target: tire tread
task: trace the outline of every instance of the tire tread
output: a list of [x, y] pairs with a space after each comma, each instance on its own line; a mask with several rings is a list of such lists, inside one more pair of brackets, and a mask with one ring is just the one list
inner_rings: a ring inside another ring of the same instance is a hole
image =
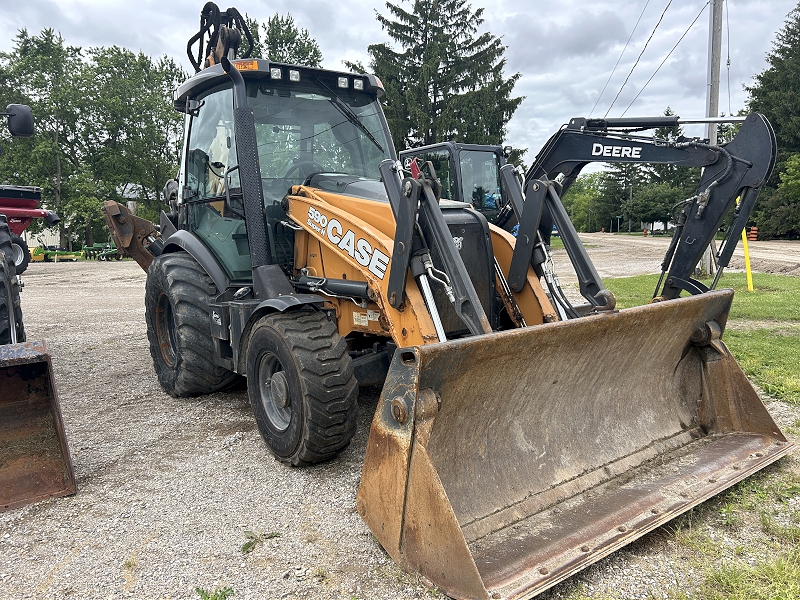
[[[145, 301], [146, 309], [147, 333], [154, 365], [161, 386], [170, 395], [176, 397], [188, 397], [211, 393], [226, 388], [240, 376], [235, 373], [214, 363], [215, 354], [208, 312], [208, 306], [217, 292], [215, 285], [196, 260], [187, 253], [180, 252], [163, 255], [155, 259], [148, 270]], [[158, 298], [162, 293], [167, 295], [171, 303], [177, 339], [176, 366], [172, 368], [164, 362], [158, 341], [155, 323], [155, 314]]]
[[300, 369], [302, 392], [306, 410], [306, 422], [302, 427], [302, 438], [298, 449], [290, 458], [278, 457], [282, 462], [295, 466], [304, 466], [328, 460], [334, 457], [349, 444], [356, 430], [356, 422], [358, 387], [345, 339], [339, 335], [336, 325], [322, 312], [289, 313], [271, 315], [265, 318], [285, 338]]

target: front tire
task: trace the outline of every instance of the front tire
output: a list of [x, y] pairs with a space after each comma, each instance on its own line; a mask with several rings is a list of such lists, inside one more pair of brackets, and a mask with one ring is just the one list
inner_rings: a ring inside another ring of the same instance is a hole
[[247, 355], [248, 394], [260, 433], [272, 452], [281, 462], [294, 466], [308, 465], [331, 459], [348, 445], [355, 432], [358, 388], [346, 342], [338, 333], [336, 326], [323, 313], [306, 311], [267, 315], [257, 323], [251, 335]]
[[31, 259], [30, 251], [26, 242], [18, 235], [12, 233], [11, 235], [12, 251], [17, 275], [21, 275], [27, 268]]
[[170, 395], [176, 397], [187, 397], [215, 392], [227, 387], [238, 378], [236, 374], [214, 363], [214, 348], [209, 317], [209, 305], [217, 292], [215, 284], [193, 257], [186, 253], [180, 252], [158, 256], [148, 268], [145, 298], [147, 333], [155, 370], [162, 388]]
[[16, 341], [20, 343], [26, 340], [23, 322], [19, 289], [16, 278], [16, 271], [14, 263], [14, 252], [12, 246], [12, 237], [4, 215], [0, 215], [0, 345], [10, 344], [12, 340], [11, 321], [10, 317], [13, 313], [16, 332]]

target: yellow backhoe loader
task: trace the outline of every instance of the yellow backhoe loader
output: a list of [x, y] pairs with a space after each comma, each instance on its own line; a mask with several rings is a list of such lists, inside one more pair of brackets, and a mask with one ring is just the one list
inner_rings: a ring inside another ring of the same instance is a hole
[[[384, 384], [369, 436], [356, 508], [387, 552], [405, 569], [419, 574], [456, 599], [529, 598], [780, 458], [791, 449], [722, 340], [734, 292], [708, 289], [692, 278], [694, 264], [740, 196], [735, 229], [773, 167], [776, 142], [768, 121], [758, 113], [747, 117], [737, 138], [724, 148], [693, 139], [669, 145], [633, 135], [627, 129], [664, 126], [662, 120], [571, 121], [542, 152], [521, 188], [510, 167], [498, 168], [497, 212], [491, 225], [471, 204], [446, 199], [432, 162], [405, 172], [397, 159], [379, 101], [384, 89], [376, 77], [236, 57], [229, 28], [250, 35], [233, 8], [223, 13], [205, 6], [194, 75], [176, 90], [173, 105], [187, 117], [181, 173], [164, 187], [168, 206], [157, 228], [110, 201], [103, 208], [117, 245], [147, 269], [146, 321], [155, 371], [164, 390], [177, 397], [223, 390], [244, 376], [260, 434], [278, 460], [296, 467], [334, 458], [354, 435], [358, 385]], [[697, 196], [684, 202], [656, 301], [644, 307], [618, 311], [583, 250], [558, 198], [562, 188], [590, 160], [647, 160], [706, 166]], [[551, 270], [547, 242], [555, 222], [577, 271], [585, 304], [569, 303]], [[212, 36], [203, 52], [204, 30]], [[559, 139], [583, 141], [567, 147]]]

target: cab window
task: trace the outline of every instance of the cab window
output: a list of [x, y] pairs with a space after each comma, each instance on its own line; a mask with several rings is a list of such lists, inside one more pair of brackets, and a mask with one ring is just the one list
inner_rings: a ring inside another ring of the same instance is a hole
[[[191, 122], [188, 141], [186, 164], [186, 185], [193, 193], [193, 200], [225, 196], [225, 172], [229, 166], [236, 163], [236, 158], [233, 133], [232, 89], [228, 88], [213, 92], [201, 99], [201, 106]], [[237, 185], [238, 175], [235, 171], [232, 186]]]
[[192, 191], [188, 208], [190, 230], [197, 235], [215, 256], [231, 280], [245, 280], [251, 278], [251, 263], [245, 223], [241, 206], [241, 193], [237, 170], [228, 175], [228, 183], [231, 187], [231, 207], [225, 203], [226, 170], [237, 163], [233, 127], [232, 91], [229, 87], [212, 92], [200, 99], [201, 106], [191, 120], [187, 148], [185, 187]]

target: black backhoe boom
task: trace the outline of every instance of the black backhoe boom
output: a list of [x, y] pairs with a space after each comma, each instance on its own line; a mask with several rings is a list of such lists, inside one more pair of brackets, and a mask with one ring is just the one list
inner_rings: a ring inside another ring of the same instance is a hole
[[[704, 167], [703, 174], [695, 195], [676, 206], [681, 211], [676, 217], [676, 231], [662, 266], [662, 277], [654, 296], [663, 299], [677, 298], [683, 290], [695, 294], [707, 291], [708, 287], [692, 278], [695, 267], [730, 212], [735, 211], [717, 257], [720, 271], [727, 266], [761, 188], [768, 178], [775, 163], [776, 141], [771, 125], [763, 115], [755, 113], [743, 118], [741, 128], [735, 138], [727, 144], [712, 146], [703, 140], [681, 138], [671, 141], [636, 135], [631, 130], [678, 126], [682, 122], [677, 116], [621, 119], [593, 119], [576, 118], [549, 139], [524, 177], [523, 187], [527, 201], [511, 201], [496, 222], [508, 229], [519, 223], [518, 241], [515, 251], [516, 276], [513, 268], [509, 277], [510, 283], [521, 278], [522, 269], [533, 259], [536, 268], [544, 259], [537, 259], [531, 244], [524, 244], [525, 240], [535, 240], [536, 231], [548, 242], [553, 224], [557, 227], [578, 276], [581, 292], [591, 304], [604, 306], [603, 288], [560, 200], [586, 165], [591, 162], [669, 164], [690, 167]], [[520, 196], [519, 189], [512, 190], [514, 179], [508, 175], [502, 178], [509, 197]], [[536, 215], [527, 216], [516, 208], [529, 205]]]

